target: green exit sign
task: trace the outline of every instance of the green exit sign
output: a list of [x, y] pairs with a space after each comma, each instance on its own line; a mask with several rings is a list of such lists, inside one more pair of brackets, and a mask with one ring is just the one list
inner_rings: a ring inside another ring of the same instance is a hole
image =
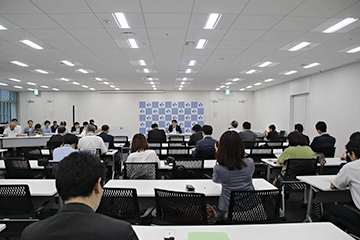
[[225, 94], [228, 95], [230, 95], [230, 90], [225, 90]]
[[34, 95], [37, 96], [39, 95], [39, 90], [38, 89], [34, 89]]

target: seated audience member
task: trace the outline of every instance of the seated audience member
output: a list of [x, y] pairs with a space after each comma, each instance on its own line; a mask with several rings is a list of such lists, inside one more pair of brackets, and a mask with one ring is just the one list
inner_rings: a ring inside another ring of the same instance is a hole
[[[64, 132], [69, 133], [70, 133], [69, 129], [66, 127], [67, 123], [66, 125], [66, 121], [61, 121], [60, 124], [59, 128], [60, 126], [65, 127], [66, 131]], [[54, 132], [57, 134], [58, 133], [58, 129]]]
[[79, 122], [75, 122], [73, 127], [71, 129], [71, 133], [76, 134], [80, 134], [80, 123]]
[[239, 134], [243, 142], [255, 142], [257, 137], [257, 135], [249, 129], [251, 129], [251, 123], [246, 121], [245, 121], [242, 126], [243, 126], [243, 131], [239, 132]]
[[86, 128], [88, 124], [88, 123], [86, 120], [84, 123], [83, 121], [83, 125], [84, 126], [80, 127], [80, 134], [83, 134], [81, 133], [86, 132]]
[[89, 121], [89, 125], [90, 124], [94, 125], [96, 132], [98, 129], [97, 125], [95, 125], [95, 123], [93, 119], [90, 119]]
[[22, 128], [19, 124], [18, 126], [18, 120], [15, 118], [11, 120], [11, 122], [15, 123], [16, 127], [15, 127], [17, 130], [18, 131], [21, 133], [22, 132]]
[[202, 131], [203, 139], [197, 142], [195, 148], [192, 153], [192, 157], [195, 158], [214, 159], [215, 159], [215, 143], [218, 141], [214, 139], [211, 136], [213, 132], [213, 128], [209, 125], [205, 125], [202, 127]]
[[[360, 163], [359, 159], [360, 155], [360, 139], [354, 139], [349, 141], [346, 146], [346, 152], [349, 157], [351, 161], [343, 166], [330, 185], [330, 189], [343, 189], [349, 186], [351, 196], [353, 201], [352, 203], [348, 205], [358, 211], [360, 211]], [[360, 228], [360, 214], [355, 212], [351, 210], [347, 207], [343, 205], [338, 204], [330, 207], [329, 211], [329, 215], [330, 221], [345, 231], [345, 227], [338, 220], [344, 220], [351, 223], [359, 228]]]
[[170, 125], [168, 129], [168, 133], [182, 133], [181, 127], [177, 125], [177, 120], [173, 119], [172, 121], [172, 125]]
[[[306, 145], [306, 140], [300, 132], [295, 131], [290, 133], [287, 137], [287, 138], [289, 142], [289, 147], [285, 149], [277, 160], [277, 164], [279, 165], [283, 165], [281, 172], [282, 177], [285, 173], [286, 169], [286, 165], [284, 164], [286, 160], [294, 158], [315, 158], [315, 154], [314, 153], [309, 146]], [[273, 182], [276, 183], [277, 179]]]
[[4, 130], [3, 135], [5, 137], [17, 137], [21, 136], [21, 131], [18, 130], [20, 129], [16, 129], [16, 123], [12, 122], [11, 122], [8, 127]]
[[52, 132], [52, 131], [50, 127], [50, 122], [51, 121], [47, 120], [44, 122], [44, 126], [41, 128], [44, 134], [51, 134]]
[[192, 128], [192, 129], [194, 132], [190, 137], [189, 143], [188, 144], [189, 146], [193, 146], [197, 144], [196, 143], [202, 139], [203, 139], [202, 131], [201, 131], [202, 129], [200, 125], [199, 124], [195, 124]]
[[238, 122], [235, 120], [233, 120], [230, 124], [230, 128], [229, 126], [228, 130], [234, 131], [238, 133], [241, 131], [237, 128], [238, 126]]
[[89, 154], [78, 152], [74, 152], [60, 162], [55, 173], [57, 190], [64, 202], [57, 214], [39, 222], [34, 223], [25, 228], [21, 236], [22, 240], [46, 240], [50, 239], [57, 240], [63, 239], [72, 240], [84, 239], [89, 240], [107, 239], [112, 240], [118, 239], [125, 240], [136, 240], [138, 239], [130, 224], [126, 222], [100, 214], [95, 212], [99, 205], [101, 200], [105, 178], [105, 167], [98, 159]]
[[44, 135], [43, 131], [40, 124], [38, 123], [37, 123], [34, 128], [30, 133], [29, 136]]
[[334, 137], [330, 136], [327, 132], [327, 126], [325, 122], [321, 121], [319, 121], [315, 126], [316, 130], [320, 136], [315, 137], [312, 142], [310, 146], [312, 148], [329, 148], [334, 147], [336, 140]]
[[29, 135], [32, 130], [34, 129], [33, 125], [33, 121], [32, 120], [28, 120], [27, 124], [28, 122], [28, 127], [25, 128], [23, 134], [25, 134]]
[[[53, 153], [53, 160], [54, 162], [58, 162], [62, 160], [69, 155], [74, 152], [75, 152], [79, 151], [75, 149], [78, 142], [78, 138], [75, 135], [67, 133], [64, 137], [63, 135], [64, 142], [63, 140], [64, 144], [60, 147], [56, 148]], [[62, 129], [59, 129], [59, 131], [62, 131]]]
[[56, 133], [55, 132], [58, 127], [57, 121], [53, 121], [53, 126], [51, 126], [52, 133]]
[[92, 150], [101, 149], [101, 154], [106, 154], [107, 150], [107, 149], [102, 138], [98, 136], [95, 135], [95, 126], [89, 124], [86, 129], [86, 136], [83, 137], [79, 140], [78, 147], [81, 150]]
[[252, 177], [255, 170], [254, 162], [252, 158], [245, 158], [245, 151], [243, 143], [239, 135], [234, 131], [225, 131], [222, 135], [216, 147], [216, 154], [217, 164], [214, 166], [212, 178], [213, 182], [222, 184], [222, 189], [218, 204], [217, 218], [223, 216], [228, 211], [231, 191], [253, 191], [254, 187], [252, 183]]
[[[349, 141], [357, 139], [360, 140], [360, 132], [353, 132], [355, 133], [351, 134]], [[346, 152], [339, 158], [342, 160], [347, 160], [347, 162], [351, 162], [351, 160], [348, 154], [346, 154]]]
[[157, 123], [153, 123], [151, 126], [152, 130], [151, 129], [148, 133], [148, 137], [147, 141], [150, 143], [165, 143], [166, 141], [166, 135], [164, 130], [160, 129], [159, 128]]
[[303, 134], [303, 131], [304, 129], [302, 124], [295, 124], [295, 131], [299, 132], [303, 135], [305, 139], [307, 144], [305, 145], [309, 146], [310, 142], [310, 140], [308, 136]]
[[270, 141], [279, 141], [278, 131], [277, 133], [276, 128], [277, 127], [273, 124], [272, 123], [269, 127], [269, 131], [265, 131], [266, 139]]
[[64, 126], [63, 128], [62, 126], [57, 129], [58, 130], [58, 134], [56, 134], [50, 137], [49, 142], [65, 143], [64, 142], [64, 135], [66, 134], [66, 130]]
[[102, 138], [104, 142], [108, 142], [109, 144], [109, 149], [115, 149], [114, 142], [114, 138], [113, 136], [109, 134], [109, 129], [110, 129], [108, 125], [104, 125], [101, 127], [101, 131], [102, 131], [98, 136]]
[[[149, 147], [148, 143], [144, 135], [140, 133], [136, 134], [135, 134], [132, 140], [131, 148], [131, 152], [126, 161], [126, 163], [158, 163], [158, 165], [160, 165], [160, 161], [157, 155], [154, 150], [150, 150]], [[138, 178], [147, 179], [145, 178], [150, 178], [151, 174], [148, 173], [144, 170], [138, 170], [137, 168], [137, 171], [132, 171], [127, 173], [128, 177], [134, 179]]]

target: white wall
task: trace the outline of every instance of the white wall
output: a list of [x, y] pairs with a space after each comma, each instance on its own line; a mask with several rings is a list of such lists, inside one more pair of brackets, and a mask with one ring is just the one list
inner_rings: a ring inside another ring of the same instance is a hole
[[[246, 93], [232, 92], [230, 96], [222, 94], [224, 98], [221, 102], [218, 98], [219, 92], [187, 92], [168, 92], [161, 94], [100, 94], [96, 92], [43, 92], [38, 96], [34, 96], [32, 92], [20, 92], [20, 123], [24, 128], [28, 119], [32, 119], [36, 123], [43, 123], [45, 119], [61, 121], [65, 120], [70, 127], [72, 124], [72, 106], [76, 105], [76, 121], [83, 122], [93, 118], [98, 126], [106, 123], [111, 126], [129, 126], [131, 129], [131, 136], [139, 131], [139, 101], [198, 101], [204, 103], [205, 112], [204, 117], [205, 124], [213, 125], [214, 131], [213, 137], [218, 138], [221, 134], [228, 126], [229, 122], [235, 119], [241, 123], [245, 120], [252, 121], [253, 97], [253, 92]], [[217, 99], [218, 103], [211, 103], [212, 99]], [[245, 103], [239, 103], [239, 100], [245, 100]]]
[[305, 78], [286, 83], [254, 92], [254, 110], [253, 114], [254, 122], [254, 129], [263, 128], [267, 128], [269, 124], [274, 123], [278, 129], [284, 129], [288, 132], [293, 130], [293, 126], [290, 126], [290, 104], [291, 94], [304, 93], [308, 87], [309, 97], [309, 127], [303, 132], [312, 138], [317, 135], [314, 127], [317, 121], [321, 120], [326, 122], [328, 127], [328, 133], [336, 138], [336, 156], [340, 156], [345, 151], [344, 147], [352, 133], [360, 130], [359, 122], [360, 116], [360, 111], [359, 107], [360, 99], [360, 62], [349, 65]]

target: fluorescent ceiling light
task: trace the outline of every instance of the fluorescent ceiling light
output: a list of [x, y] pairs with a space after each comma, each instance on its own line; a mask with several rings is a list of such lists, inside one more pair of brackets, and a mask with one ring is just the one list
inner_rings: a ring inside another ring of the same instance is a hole
[[28, 65], [18, 61], [11, 61], [11, 63], [16, 65], [24, 67], [28, 67]]
[[4, 83], [0, 83], [0, 86], [8, 86], [8, 84]]
[[46, 89], [50, 87], [43, 85], [41, 85], [42, 88], [46, 88]]
[[115, 86], [113, 85], [111, 85], [108, 87], [115, 88]]
[[45, 74], [49, 74], [47, 71], [39, 69], [37, 69], [33, 70], [39, 73]]
[[249, 88], [248, 89], [252, 88], [252, 86], [248, 86], [245, 88]]
[[128, 39], [126, 40], [128, 44], [130, 47], [131, 48], [139, 48], [135, 40], [136, 39]]
[[231, 85], [232, 83], [231, 82], [227, 82], [227, 83], [224, 84], [226, 85]]
[[310, 68], [320, 65], [320, 63], [311, 63], [313, 64], [309, 64], [303, 67], [304, 68]]
[[100, 81], [102, 81], [102, 79], [98, 77], [96, 77], [95, 80]]
[[153, 85], [151, 86], [154, 88], [157, 86]]
[[289, 49], [288, 51], [297, 51], [311, 44], [311, 42], [303, 42]]
[[5, 26], [0, 25], [0, 30], [7, 30], [7, 28], [3, 27]]
[[186, 83], [182, 82], [181, 81], [181, 85], [184, 85]]
[[298, 71], [293, 70], [285, 73], [283, 74], [285, 75], [290, 75], [296, 73]]
[[179, 90], [182, 90], [182, 88], [179, 88]]
[[34, 49], [35, 49], [39, 50], [44, 48], [40, 46], [29, 40], [20, 40], [20, 42]]
[[145, 68], [146, 69], [143, 69], [144, 74], [145, 73], [149, 73], [150, 72], [149, 69]]
[[153, 88], [153, 90], [157, 90], [157, 88]]
[[214, 89], [217, 91], [221, 89], [219, 88]]
[[205, 29], [215, 29], [215, 28], [219, 21], [222, 15], [218, 13], [211, 13], [208, 18], [207, 22], [204, 28]]
[[78, 69], [79, 72], [86, 74], [89, 72], [84, 69]]
[[208, 40], [204, 39], [200, 39], [198, 42], [197, 47], [196, 45], [196, 49], [203, 49], [206, 45]]
[[241, 88], [240, 91], [244, 91], [245, 89], [246, 88]]
[[258, 66], [261, 67], [265, 67], [273, 63], [269, 61], [267, 61]]
[[148, 80], [151, 81], [154, 79], [151, 77], [149, 77]]
[[72, 82], [72, 84], [76, 85], [80, 85], [80, 83], [76, 82]]
[[247, 74], [251, 74], [257, 71], [253, 69], [250, 70], [245, 73]]
[[233, 82], [238, 81], [241, 79], [237, 78], [235, 78], [231, 81], [235, 81]]
[[61, 61], [62, 64], [69, 66], [76, 66], [74, 64], [69, 61], [65, 60]]
[[26, 90], [30, 91], [34, 91], [36, 89], [29, 88]]
[[92, 88], [89, 88], [89, 90], [94, 91], [96, 89]]
[[18, 86], [14, 86], [14, 88], [22, 89], [24, 87]]
[[8, 80], [16, 82], [21, 82], [21, 80], [13, 78], [8, 78]]
[[106, 85], [109, 85], [111, 83], [107, 82], [102, 82]]
[[264, 82], [270, 82], [274, 80], [274, 79], [269, 78], [269, 79], [264, 80]]
[[115, 90], [121, 90], [119, 88], [115, 88]]
[[225, 86], [226, 85], [221, 85], [220, 88], [224, 88]]
[[188, 79], [185, 77], [181, 80], [186, 81]]
[[337, 31], [358, 20], [359, 19], [353, 18], [347, 18], [330, 27], [323, 31], [323, 33], [332, 33]]
[[188, 69], [187, 68], [186, 73], [191, 73], [192, 71], [192, 69]]
[[257, 83], [253, 84], [256, 86], [263, 84], [259, 82]]
[[347, 53], [352, 53], [359, 52], [360, 50], [360, 46], [358, 47], [357, 47], [347, 51]]
[[37, 83], [27, 82], [28, 85], [32, 85], [35, 86], [36, 84]]
[[154, 82], [150, 82], [150, 84], [154, 84]]
[[192, 60], [189, 62], [189, 66], [195, 66], [196, 64], [196, 60]]
[[52, 90], [56, 91], [60, 91], [59, 90], [58, 88], [52, 88]]
[[82, 85], [83, 88], [90, 88], [86, 85]]
[[112, 14], [116, 22], [120, 29], [121, 28], [130, 28], [130, 26], [129, 26], [124, 14], [120, 12], [117, 12]]
[[68, 82], [69, 80], [70, 79], [64, 78], [60, 78], [60, 80]]
[[144, 60], [140, 60], [138, 61], [141, 66], [146, 66], [146, 64]]

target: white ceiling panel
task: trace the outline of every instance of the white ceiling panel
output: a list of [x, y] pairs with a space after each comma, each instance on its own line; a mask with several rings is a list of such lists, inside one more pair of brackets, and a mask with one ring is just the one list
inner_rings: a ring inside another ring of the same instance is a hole
[[146, 13], [148, 14], [144, 14], [146, 25], [149, 28], [187, 28], [189, 23], [190, 15], [191, 14], [162, 14]]
[[[62, 29], [29, 29], [28, 32], [32, 34], [34, 36], [39, 39], [46, 40], [68, 40], [73, 39], [73, 36], [72, 36], [66, 31]], [[1, 35], [1, 31], [0, 33]]]
[[55, 48], [62, 49], [77, 49], [85, 47], [78, 41], [76, 40], [49, 40], [46, 42]]
[[270, 30], [262, 36], [259, 40], [261, 41], [265, 41], [282, 42], [290, 42], [297, 38], [298, 37], [304, 34], [304, 32], [285, 31], [278, 31]]
[[19, 27], [25, 29], [56, 29], [61, 28], [58, 24], [51, 19], [51, 18], [44, 14], [4, 14], [3, 17], [15, 24]]
[[72, 28], [80, 28], [78, 29], [87, 28], [101, 28], [102, 26], [98, 19], [97, 19], [95, 15], [91, 14], [81, 13], [83, 14], [50, 14], [48, 15], [61, 26], [66, 29], [67, 28], [71, 29]]
[[266, 0], [251, 0], [246, 6], [242, 13], [242, 14], [263, 15], [265, 15], [286, 16], [287, 15], [300, 4], [304, 1], [302, 0], [270, 0], [272, 1]]
[[340, 0], [342, 1], [334, 0], [307, 0], [302, 3], [302, 4], [289, 14], [289, 16], [304, 17], [331, 17], [342, 11], [353, 4], [357, 2], [359, 0]]
[[96, 12], [126, 12], [124, 13], [131, 12], [141, 12], [141, 9], [140, 2], [136, 0], [120, 0], [122, 1], [114, 0], [100, 0], [102, 1], [96, 0], [85, 0], [93, 11]]
[[151, 43], [151, 47], [154, 49], [175, 49], [177, 48], [182, 49], [184, 45], [185, 41], [183, 40], [160, 40], [154, 39], [149, 43]]
[[109, 48], [113, 49], [117, 49], [117, 47], [116, 43], [112, 40], [93, 40], [83, 39], [85, 40], [80, 40], [81, 43], [90, 50], [93, 49], [97, 48], [100, 49], [109, 49]]
[[221, 41], [217, 47], [219, 49], [230, 49], [243, 50], [248, 48], [253, 42], [249, 41]]
[[[192, 14], [191, 17], [189, 27], [191, 30], [192, 28], [201, 29], [205, 27], [205, 26], [210, 13], [206, 13], [208, 14]], [[222, 15], [216, 26], [216, 29], [227, 29], [232, 26], [232, 25], [237, 18], [239, 16], [236, 14], [222, 14]], [[212, 31], [209, 29], [207, 29], [207, 31]]]
[[98, 39], [101, 40], [107, 40], [111, 39], [111, 38], [106, 30], [102, 28], [98, 28], [100, 29], [68, 29], [67, 32], [73, 36], [75, 38], [81, 40], [85, 40], [83, 39], [90, 40]]
[[31, 0], [34, 4], [35, 5], [43, 11], [49, 13], [87, 13], [91, 12], [91, 10], [88, 6], [85, 1], [81, 0], [62, 1], [58, 1], [38, 0]]
[[154, 1], [144, 0], [140, 0], [142, 9], [144, 13], [187, 13], [191, 11], [193, 6], [194, 0], [180, 0], [182, 1], [174, 0], [157, 0], [155, 5]]
[[25, 39], [29, 39], [32, 38], [33, 40], [34, 36], [33, 35], [24, 30], [9, 30], [5, 31], [0, 31], [0, 38], [13, 42], [18, 41]]
[[267, 32], [264, 30], [255, 31], [253, 30], [245, 30], [235, 29], [233, 30], [229, 30], [226, 34], [223, 40], [233, 40], [242, 41], [246, 41], [250, 40], [251, 41], [255, 41], [257, 40]]
[[167, 40], [184, 39], [186, 38], [187, 28], [181, 29], [171, 29], [173, 28], [167, 29], [163, 29], [155, 28], [157, 29], [149, 28], [148, 27], [147, 31], [150, 39], [160, 39]]
[[40, 9], [39, 9], [33, 4], [29, 1], [19, 0], [1, 0], [0, 3], [0, 14], [6, 13], [17, 14], [25, 14], [42, 13]]
[[[109, 33], [112, 38], [117, 39], [127, 39], [131, 38], [140, 39], [147, 39], [148, 37], [147, 30], [145, 29], [121, 29], [118, 28], [114, 29], [107, 29], [106, 31]], [[131, 32], [131, 34], [125, 34], [128, 33]]]
[[267, 16], [247, 15], [240, 15], [234, 23], [231, 28], [232, 29], [238, 29], [259, 30], [266, 30], [270, 29], [274, 26], [279, 22], [280, 22], [283, 17], [275, 16]]
[[311, 30], [318, 25], [319, 25], [325, 21], [326, 21], [326, 18], [314, 18], [306, 17], [308, 18], [300, 17], [286, 17], [280, 21], [272, 30], [287, 31], [301, 31], [306, 32]]
[[226, 1], [210, 0], [196, 0], [194, 5], [193, 12], [194, 13], [212, 13], [233, 14], [238, 14], [242, 11], [246, 4], [247, 4], [248, 0], [230, 0]]

